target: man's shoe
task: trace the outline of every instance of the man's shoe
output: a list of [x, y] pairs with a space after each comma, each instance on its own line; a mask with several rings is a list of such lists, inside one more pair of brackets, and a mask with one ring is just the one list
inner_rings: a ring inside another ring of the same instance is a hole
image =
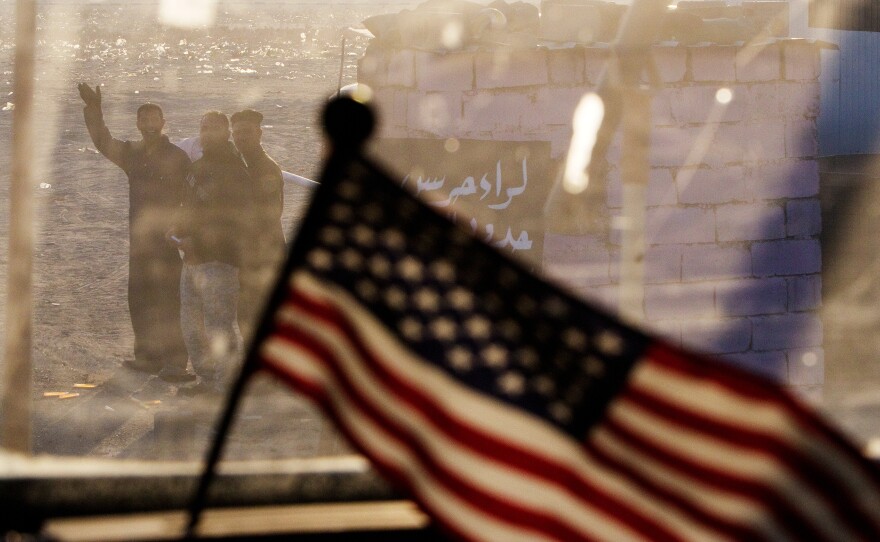
[[192, 382], [197, 378], [195, 374], [191, 373], [184, 369], [166, 366], [159, 371], [158, 375], [161, 380], [171, 383], [179, 383]]
[[142, 360], [134, 358], [135, 359], [127, 359], [123, 361], [123, 366], [129, 369], [154, 375], [160, 372], [162, 368], [161, 364]]
[[178, 394], [188, 397], [203, 396], [209, 396], [218, 397], [222, 395], [222, 392], [215, 387], [202, 380], [193, 386], [181, 387], [178, 390]]

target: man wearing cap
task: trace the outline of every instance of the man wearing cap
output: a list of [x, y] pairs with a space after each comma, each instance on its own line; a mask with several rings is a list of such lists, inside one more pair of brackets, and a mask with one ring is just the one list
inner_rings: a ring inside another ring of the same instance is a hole
[[283, 207], [283, 176], [281, 168], [264, 150], [261, 143], [263, 114], [251, 109], [246, 109], [231, 115], [232, 140], [246, 162], [251, 181], [254, 208], [251, 214], [255, 225], [250, 231], [254, 232], [255, 238], [249, 240], [248, 250], [242, 263], [240, 277], [239, 324], [245, 337], [249, 339], [260, 315], [261, 310], [286, 253], [286, 248], [281, 219]]
[[188, 192], [174, 232], [185, 258], [181, 280], [182, 326], [190, 359], [201, 382], [196, 386], [183, 392], [223, 392], [242, 349], [242, 339], [237, 321], [237, 312], [240, 295], [239, 274], [257, 225], [253, 220], [253, 187], [244, 163], [229, 138], [230, 133], [228, 116], [219, 111], [207, 111], [200, 121], [200, 137], [204, 154], [192, 164], [188, 182]]
[[123, 362], [129, 368], [154, 374], [169, 382], [191, 381], [195, 377], [187, 371], [187, 355], [180, 328], [179, 287], [181, 264], [177, 249], [164, 237], [185, 194], [185, 180], [190, 163], [186, 153], [171, 143], [163, 133], [165, 121], [161, 107], [153, 103], [146, 103], [137, 108], [136, 125], [142, 136], [140, 141], [123, 141], [113, 138], [103, 119], [100, 85], [92, 89], [87, 83], [80, 83], [77, 90], [85, 104], [84, 118], [91, 139], [97, 150], [127, 173], [129, 188], [129, 232], [130, 238], [129, 261], [128, 304], [134, 335], [134, 358]]

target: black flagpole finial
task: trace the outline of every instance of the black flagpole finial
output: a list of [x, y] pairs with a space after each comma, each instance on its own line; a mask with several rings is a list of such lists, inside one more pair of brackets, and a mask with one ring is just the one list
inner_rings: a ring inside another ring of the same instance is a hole
[[375, 117], [371, 107], [351, 97], [344, 95], [333, 99], [326, 105], [323, 115], [324, 129], [334, 147], [339, 150], [348, 149], [354, 151], [360, 149], [373, 132], [375, 125]]

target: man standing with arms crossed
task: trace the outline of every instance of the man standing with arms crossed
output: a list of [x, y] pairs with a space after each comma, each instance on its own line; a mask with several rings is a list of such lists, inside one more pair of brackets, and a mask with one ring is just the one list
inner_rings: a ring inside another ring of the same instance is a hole
[[176, 247], [165, 239], [183, 200], [190, 161], [185, 152], [173, 145], [163, 133], [165, 122], [162, 110], [157, 104], [145, 103], [138, 108], [136, 125], [142, 136], [141, 141], [123, 141], [113, 138], [103, 119], [100, 87], [91, 88], [85, 83], [80, 83], [77, 90], [85, 104], [84, 117], [91, 139], [97, 150], [125, 172], [129, 183], [129, 233], [130, 237], [128, 301], [134, 336], [134, 359], [124, 361], [124, 365], [132, 369], [158, 375], [167, 382], [180, 382], [193, 380], [195, 376], [187, 372], [187, 355], [181, 331], [179, 283], [182, 264]]
[[231, 128], [233, 142], [245, 161], [250, 178], [254, 209], [248, 213], [254, 222], [253, 232], [254, 238], [248, 241], [249, 247], [240, 270], [240, 282], [241, 286], [238, 315], [239, 325], [246, 340], [250, 339], [270, 290], [286, 254], [286, 246], [281, 220], [283, 208], [283, 176], [281, 168], [264, 150], [261, 143], [263, 114], [251, 109], [246, 109], [231, 115]]

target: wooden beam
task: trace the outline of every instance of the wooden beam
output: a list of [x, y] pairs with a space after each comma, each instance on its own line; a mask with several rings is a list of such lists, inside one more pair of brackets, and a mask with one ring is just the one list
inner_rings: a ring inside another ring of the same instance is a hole
[[32, 330], [33, 205], [32, 201], [34, 150], [33, 108], [36, 17], [36, 0], [18, 0], [16, 6], [16, 39], [13, 95], [14, 103], [13, 122], [11, 184], [9, 194], [10, 215], [8, 261], [8, 280], [5, 331], [5, 377], [0, 414], [2, 421], [0, 432], [3, 448], [29, 454], [31, 444]]
[[[430, 519], [411, 501], [387, 501], [370, 503], [317, 504], [218, 509], [209, 509], [203, 512], [196, 535], [207, 538], [261, 536], [292, 534], [364, 531], [407, 530], [418, 531], [428, 526]], [[188, 515], [183, 511], [123, 515], [54, 519], [47, 522], [42, 534], [52, 539], [67, 542], [98, 542], [152, 540], [179, 540], [186, 526]]]

